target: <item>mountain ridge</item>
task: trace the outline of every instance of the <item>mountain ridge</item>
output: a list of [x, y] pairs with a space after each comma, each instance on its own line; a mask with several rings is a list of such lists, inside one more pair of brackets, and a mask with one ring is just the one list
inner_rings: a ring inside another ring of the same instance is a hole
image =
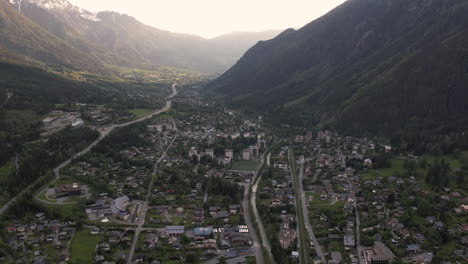
[[[349, 131], [384, 133], [388, 130], [410, 126], [411, 120], [417, 120], [426, 127], [436, 124], [454, 125], [456, 117], [462, 117], [468, 108], [459, 98], [468, 94], [460, 83], [468, 83], [464, 73], [453, 74], [458, 69], [467, 69], [467, 49], [462, 45], [466, 42], [468, 21], [464, 15], [468, 10], [468, 4], [462, 0], [434, 1], [418, 0], [409, 2], [401, 0], [371, 1], [367, 0], [350, 0], [297, 31], [289, 30], [271, 40], [260, 42], [249, 50], [231, 69], [209, 85], [207, 92], [226, 101], [229, 105], [269, 113], [279, 121], [311, 126], [325, 126], [339, 128]], [[448, 91], [444, 86], [451, 82], [458, 83]], [[444, 67], [453, 67], [453, 72], [444, 72]], [[439, 94], [445, 94], [447, 102], [443, 102]], [[411, 104], [422, 104], [418, 109]], [[435, 75], [439, 78], [427, 81]], [[437, 61], [446, 63], [443, 67]]]
[[223, 42], [221, 38], [207, 39], [195, 35], [176, 33], [158, 29], [144, 24], [131, 16], [111, 11], [105, 11], [94, 13], [75, 6], [65, 0], [3, 0], [19, 11], [18, 16], [24, 16], [50, 33], [81, 52], [85, 53], [104, 64], [113, 65], [119, 67], [129, 67], [146, 69], [155, 66], [166, 66], [209, 73], [220, 73], [228, 69], [246, 50], [260, 39], [268, 39], [274, 37], [280, 31], [270, 31], [254, 33], [247, 33], [237, 34], [234, 38], [228, 33], [227, 37], [231, 39], [237, 38], [236, 42]]

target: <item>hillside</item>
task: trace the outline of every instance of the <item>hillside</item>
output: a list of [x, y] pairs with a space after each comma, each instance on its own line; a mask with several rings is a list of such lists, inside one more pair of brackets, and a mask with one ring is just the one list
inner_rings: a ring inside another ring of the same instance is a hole
[[100, 60], [84, 52], [77, 49], [71, 45], [61, 40], [49, 32], [45, 30], [27, 18], [18, 13], [10, 4], [4, 1], [0, 1], [0, 46], [15, 57], [21, 57], [25, 56], [52, 66], [58, 65], [75, 70], [84, 70], [101, 74], [108, 74], [109, 70], [104, 67]]
[[396, 129], [412, 127], [438, 129], [454, 127], [467, 129], [468, 103], [465, 99], [468, 95], [468, 49], [466, 45], [468, 38], [468, 2], [461, 0], [418, 0], [414, 1], [398, 0], [373, 1], [369, 0], [349, 0], [329, 13], [298, 30], [287, 30], [274, 39], [261, 42], [252, 48], [227, 72], [209, 85], [208, 90], [210, 94], [223, 99], [232, 106], [269, 113], [276, 122], [310, 126], [315, 125], [333, 127], [352, 132], [392, 133]]
[[[59, 39], [76, 49], [87, 54], [91, 57], [97, 58], [105, 64], [120, 67], [128, 67], [144, 69], [150, 69], [156, 66], [166, 66], [197, 71], [207, 73], [222, 73], [230, 67], [252, 46], [259, 40], [265, 40], [270, 39], [277, 35], [279, 31], [254, 32], [250, 33], [235, 33], [212, 39], [205, 39], [194, 35], [174, 33], [147, 26], [131, 16], [108, 11], [93, 13], [75, 6], [64, 0], [10, 0], [8, 4], [15, 8], [16, 12], [10, 9], [10, 13], [15, 13], [16, 17], [10, 20], [18, 21], [24, 16]], [[11, 32], [3, 32], [4, 38], [12, 38]]]

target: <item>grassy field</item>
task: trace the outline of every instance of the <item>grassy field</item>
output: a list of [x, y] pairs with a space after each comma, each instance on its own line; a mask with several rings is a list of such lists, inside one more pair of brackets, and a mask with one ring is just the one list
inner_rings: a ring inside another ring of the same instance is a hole
[[79, 263], [89, 263], [93, 262], [93, 260], [95, 253], [95, 248], [101, 237], [97, 235], [91, 235], [89, 230], [83, 230], [77, 232], [74, 237], [71, 244], [71, 250], [70, 263], [76, 264]]
[[395, 172], [404, 170], [403, 169], [404, 163], [404, 161], [400, 159], [392, 159], [391, 163], [391, 167], [388, 168], [376, 169], [369, 170], [369, 172], [363, 173], [362, 176], [364, 180], [369, 180], [377, 178], [379, 176], [388, 177], [392, 176]]
[[256, 170], [257, 168], [260, 164], [260, 162], [253, 160], [237, 160], [239, 161], [235, 161], [232, 168], [234, 170], [242, 170], [249, 171]]
[[151, 109], [136, 108], [128, 111], [133, 114], [135, 117], [139, 118], [149, 114], [154, 111]]

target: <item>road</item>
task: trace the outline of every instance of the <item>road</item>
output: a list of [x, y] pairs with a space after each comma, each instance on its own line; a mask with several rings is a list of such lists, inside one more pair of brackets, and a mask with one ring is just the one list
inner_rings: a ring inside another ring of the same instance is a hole
[[[170, 110], [172, 106], [172, 102], [170, 99], [177, 95], [177, 88], [176, 90], [177, 83], [175, 83], [171, 86], [172, 92], [166, 99], [167, 100], [165, 106], [161, 109], [154, 112], [148, 115], [135, 120], [120, 124], [113, 125], [107, 128], [98, 129], [100, 135], [98, 139], [93, 142], [86, 148], [58, 166], [53, 170], [55, 177], [51, 183], [47, 185], [54, 184], [60, 177], [60, 170], [69, 165], [75, 159], [87, 153], [103, 139], [108, 136], [113, 129], [130, 125], [135, 123], [140, 122], [159, 114]], [[30, 186], [26, 188], [21, 192], [11, 199], [4, 205], [0, 209], [0, 215], [3, 215], [18, 198], [23, 194], [30, 189], [31, 184]], [[45, 203], [56, 204], [39, 198], [39, 194], [43, 192], [48, 187], [45, 187], [44, 190], [40, 191], [34, 198]]]
[[294, 200], [296, 208], [297, 228], [299, 248], [300, 262], [302, 264], [307, 264], [309, 261], [309, 257], [307, 240], [304, 219], [308, 217], [307, 212], [304, 212], [303, 207], [303, 203], [304, 199], [300, 198], [302, 197], [300, 190], [299, 183], [300, 182], [297, 173], [295, 163], [296, 165], [296, 161], [293, 154], [292, 145], [288, 149], [288, 155], [290, 172], [293, 178]]
[[[249, 231], [253, 243], [253, 247], [255, 251], [256, 262], [259, 264], [263, 264], [265, 263], [263, 255], [263, 249], [256, 231], [252, 221], [252, 217], [250, 213], [249, 206], [251, 206], [249, 203], [250, 199], [249, 198], [249, 193], [250, 185], [257, 180], [257, 178], [259, 175], [259, 171], [263, 165], [263, 156], [261, 159], [261, 163], [257, 169], [255, 173], [254, 177], [249, 185], [245, 186], [244, 191], [244, 197], [242, 203], [242, 207], [245, 221]], [[261, 218], [256, 218], [259, 219]]]
[[351, 193], [353, 201], [353, 205], [355, 209], [356, 219], [356, 237], [357, 251], [358, 255], [359, 263], [365, 263], [362, 253], [363, 253], [364, 249], [361, 244], [360, 227], [360, 218], [358, 209], [357, 204], [357, 202], [355, 194], [355, 189], [353, 185], [349, 179], [348, 180], [348, 184], [353, 187], [352, 188]]
[[148, 210], [149, 200], [152, 193], [152, 188], [154, 183], [154, 179], [157, 174], [159, 163], [164, 159], [167, 154], [167, 152], [172, 146], [178, 135], [177, 127], [176, 129], [174, 123], [174, 127], [177, 133], [156, 163], [153, 170], [150, 183], [148, 187], [146, 199], [140, 215], [139, 217], [139, 221], [137, 229], [136, 228], [134, 237], [130, 251], [127, 262], [127, 264], [131, 264], [132, 262], [135, 251], [138, 241], [139, 235], [141, 232], [143, 228], [145, 222], [147, 210]]
[[[265, 226], [263, 225], [262, 218], [261, 218], [257, 208], [257, 193], [258, 185], [261, 181], [262, 175], [258, 175], [258, 180], [257, 178], [252, 187], [252, 193], [250, 197], [250, 204], [252, 207], [254, 214], [256, 220], [257, 218], [257, 225], [260, 232], [260, 236], [262, 240], [262, 244], [268, 252], [273, 263], [276, 263], [271, 252], [271, 245], [265, 230]], [[270, 159], [271, 153], [268, 153], [267, 162], [267, 166], [270, 166]]]
[[[251, 199], [250, 207], [251, 205], [254, 213], [254, 216], [257, 221], [257, 225], [259, 229], [260, 234], [263, 247], [266, 249], [270, 256], [270, 258], [275, 264], [275, 261], [271, 251], [271, 246], [262, 221], [258, 211], [257, 208], [256, 202], [258, 185], [261, 180], [262, 175], [257, 175], [258, 179], [255, 179], [254, 184], [252, 187]], [[270, 159], [271, 153], [268, 153], [267, 160], [267, 166], [270, 166]]]
[[321, 247], [319, 244], [313, 231], [313, 227], [312, 227], [308, 213], [308, 209], [306, 203], [306, 199], [304, 190], [303, 186], [304, 172], [304, 158], [302, 157], [300, 161], [299, 180], [298, 186], [301, 197], [303, 216], [305, 225], [310, 239], [314, 244], [316, 255], [320, 257], [321, 261], [326, 264], [326, 259], [324, 255]]

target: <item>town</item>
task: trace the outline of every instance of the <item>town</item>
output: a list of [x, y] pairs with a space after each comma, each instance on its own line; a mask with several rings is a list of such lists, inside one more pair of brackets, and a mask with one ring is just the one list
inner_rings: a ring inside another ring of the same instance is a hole
[[[460, 171], [462, 159], [442, 160], [429, 156], [395, 153], [390, 144], [384, 144], [372, 139], [343, 136], [326, 130], [305, 133], [289, 139], [276, 137], [261, 118], [248, 118], [234, 111], [217, 106], [201, 99], [196, 86], [179, 85], [178, 94], [172, 101], [173, 109], [118, 129], [101, 140], [86, 153], [75, 158], [57, 170], [58, 179], [35, 193], [36, 210], [19, 218], [4, 222], [4, 237], [19, 263], [231, 263], [357, 263], [370, 264], [393, 263], [429, 263], [449, 252], [454, 262], [466, 259], [468, 253], [467, 198], [464, 188], [455, 181], [442, 184], [431, 178], [435, 170]], [[50, 127], [58, 126], [62, 119], [70, 119], [77, 127], [86, 126], [78, 115], [56, 112], [57, 117], [50, 117], [43, 123]], [[437, 255], [431, 250], [442, 241], [444, 245]]]

